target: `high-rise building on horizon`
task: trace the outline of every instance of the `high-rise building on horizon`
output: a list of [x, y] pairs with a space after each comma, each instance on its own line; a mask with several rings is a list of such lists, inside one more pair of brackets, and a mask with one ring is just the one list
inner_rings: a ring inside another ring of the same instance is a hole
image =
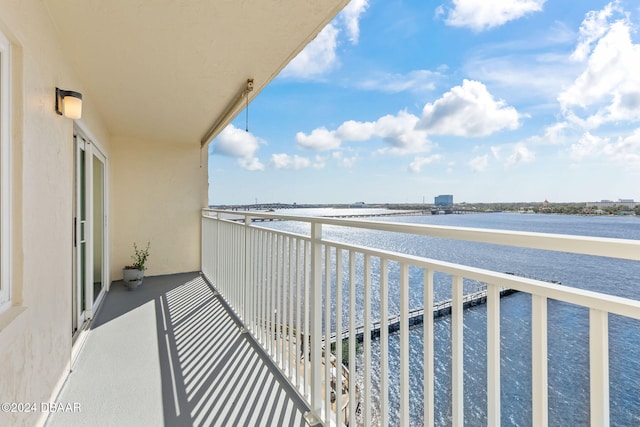
[[453, 205], [453, 195], [439, 195], [434, 198], [434, 204], [437, 206], [449, 206]]

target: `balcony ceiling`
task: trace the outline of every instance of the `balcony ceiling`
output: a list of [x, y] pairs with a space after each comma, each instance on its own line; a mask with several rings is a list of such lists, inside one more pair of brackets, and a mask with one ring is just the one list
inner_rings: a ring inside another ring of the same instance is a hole
[[44, 0], [59, 35], [64, 51], [83, 85], [81, 89], [86, 100], [92, 100], [112, 136], [132, 136], [197, 144], [243, 89], [248, 78], [254, 78], [253, 99], [280, 71], [346, 4], [348, 0], [319, 0], [315, 1], [277, 0]]

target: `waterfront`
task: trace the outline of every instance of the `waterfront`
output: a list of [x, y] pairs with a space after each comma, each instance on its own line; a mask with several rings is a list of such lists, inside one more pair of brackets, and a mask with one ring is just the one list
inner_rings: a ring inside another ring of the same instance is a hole
[[[324, 235], [332, 239], [500, 271], [559, 281], [566, 285], [640, 300], [640, 290], [637, 279], [640, 275], [640, 267], [637, 262], [464, 242], [425, 237], [398, 235], [390, 237], [376, 232], [326, 227]], [[588, 311], [550, 300], [549, 305], [549, 425], [589, 425]], [[502, 367], [502, 420], [505, 425], [531, 426], [531, 335], [530, 324], [531, 300], [528, 295], [516, 294], [503, 299], [501, 303]], [[500, 214], [399, 217], [384, 221], [425, 223], [438, 225], [515, 230], [640, 239], [640, 219], [631, 217], [583, 217], [577, 216]], [[640, 425], [640, 322], [610, 316], [610, 394], [611, 425]], [[486, 343], [486, 313], [484, 307], [475, 307], [465, 311], [465, 417], [468, 425], [486, 425]], [[447, 317], [435, 321], [436, 425], [448, 425], [450, 421], [450, 323]], [[417, 425], [422, 423], [422, 327], [411, 329], [411, 420]], [[390, 401], [392, 414], [398, 410], [394, 397], [397, 393], [398, 344], [396, 335], [390, 336]], [[422, 280], [419, 272], [412, 272], [410, 299], [412, 308], [422, 305]], [[436, 302], [450, 297], [450, 278], [444, 275], [435, 275]], [[282, 222], [266, 226], [306, 234], [305, 225]], [[378, 393], [377, 369], [379, 350], [374, 340], [373, 355], [374, 395]], [[390, 313], [397, 313], [397, 294], [394, 290], [394, 280], [390, 279], [389, 300]], [[376, 312], [379, 292], [373, 282], [372, 312]], [[465, 281], [465, 288], [469, 291], [478, 284]]]

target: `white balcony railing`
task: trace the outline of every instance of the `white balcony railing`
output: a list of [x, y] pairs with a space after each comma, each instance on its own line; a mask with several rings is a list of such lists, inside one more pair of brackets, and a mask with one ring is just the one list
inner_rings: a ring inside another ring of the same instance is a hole
[[[395, 233], [403, 233], [640, 261], [640, 241], [631, 240], [351, 220], [278, 215], [258, 212], [229, 212], [204, 209], [202, 228], [202, 270], [277, 365], [307, 401], [314, 415], [328, 425], [357, 424], [358, 420], [371, 420], [374, 413], [380, 425], [409, 425], [410, 404], [409, 285], [410, 269], [422, 272], [424, 312], [429, 313], [434, 303], [434, 272], [451, 275], [451, 407], [450, 416], [453, 427], [464, 425], [464, 383], [463, 282], [469, 279], [486, 285], [486, 407], [487, 425], [501, 425], [501, 334], [500, 289], [508, 288], [531, 295], [531, 410], [533, 426], [548, 425], [548, 329], [547, 300], [563, 301], [585, 308], [589, 311], [589, 417], [592, 426], [609, 426], [609, 313], [640, 320], [640, 301], [609, 295], [515, 275], [329, 240], [322, 236], [327, 225]], [[399, 410], [389, 414], [389, 293], [395, 291], [399, 290], [399, 397]], [[425, 315], [423, 330], [423, 425], [434, 425], [434, 316]], [[371, 330], [373, 322], [379, 322], [379, 380], [377, 396], [372, 396], [372, 341], [370, 333], [363, 333], [362, 356], [356, 356], [356, 325], [361, 322], [365, 332]], [[342, 345], [335, 345], [335, 357], [324, 358], [325, 337], [342, 337], [347, 334], [349, 366], [356, 367], [358, 357], [362, 358], [361, 384], [347, 378], [347, 371], [338, 365], [343, 358]], [[252, 220], [269, 218], [292, 221], [305, 225], [306, 234], [295, 234], [252, 225]], [[376, 285], [376, 310], [372, 310], [372, 280]], [[390, 287], [391, 265], [398, 275]]]

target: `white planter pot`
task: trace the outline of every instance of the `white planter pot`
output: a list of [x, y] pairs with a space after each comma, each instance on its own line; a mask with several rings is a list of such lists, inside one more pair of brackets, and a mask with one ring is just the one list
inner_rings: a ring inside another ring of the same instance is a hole
[[123, 269], [123, 280], [125, 284], [131, 291], [141, 284], [144, 276], [144, 270], [132, 269]]

